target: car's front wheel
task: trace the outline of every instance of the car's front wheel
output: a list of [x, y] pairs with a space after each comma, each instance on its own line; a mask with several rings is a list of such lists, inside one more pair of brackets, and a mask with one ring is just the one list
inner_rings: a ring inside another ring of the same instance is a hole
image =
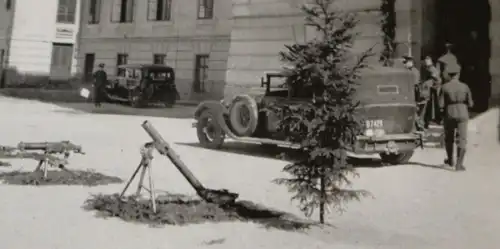
[[220, 149], [224, 142], [225, 138], [225, 134], [222, 128], [219, 124], [215, 117], [210, 110], [206, 110], [202, 112], [197, 120], [196, 129], [197, 127], [197, 136], [199, 141], [202, 146], [207, 148], [214, 149]]
[[139, 108], [144, 107], [144, 102], [142, 98], [141, 93], [139, 90], [134, 90], [130, 93], [129, 97], [130, 105], [135, 108]]
[[405, 164], [409, 162], [414, 153], [414, 151], [406, 151], [404, 152], [394, 153], [388, 154], [384, 153], [380, 153], [380, 156], [383, 163], [385, 163], [393, 165]]

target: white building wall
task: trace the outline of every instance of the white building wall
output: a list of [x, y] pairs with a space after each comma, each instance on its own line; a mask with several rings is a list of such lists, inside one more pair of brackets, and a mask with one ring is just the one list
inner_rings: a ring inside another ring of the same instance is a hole
[[52, 43], [67, 43], [74, 44], [73, 60], [72, 67], [72, 73], [76, 73], [76, 45], [79, 22], [80, 4], [77, 3], [76, 15], [74, 24], [66, 24], [56, 23], [58, 4], [58, 0], [16, 0], [13, 28], [10, 52], [10, 59], [9, 64], [17, 69], [19, 73], [30, 75], [49, 75], [51, 62], [52, 50]]

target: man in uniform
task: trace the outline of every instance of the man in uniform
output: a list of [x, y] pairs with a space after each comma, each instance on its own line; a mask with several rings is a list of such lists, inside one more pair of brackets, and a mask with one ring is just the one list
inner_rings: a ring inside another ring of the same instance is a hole
[[403, 63], [406, 68], [411, 71], [414, 77], [415, 100], [417, 104], [418, 109], [415, 115], [415, 124], [418, 131], [424, 131], [425, 127], [424, 120], [420, 117], [423, 117], [422, 113], [425, 108], [425, 92], [422, 92], [420, 71], [416, 67], [414, 62], [413, 57], [406, 55], [403, 58]]
[[[447, 157], [444, 163], [454, 168], [458, 171], [466, 170], [463, 164], [467, 143], [467, 128], [469, 117], [468, 107], [469, 108], [473, 107], [473, 102], [471, 92], [468, 86], [464, 83], [459, 81], [459, 76], [460, 66], [457, 64], [447, 64], [445, 70], [450, 80], [443, 85], [439, 99], [440, 105], [444, 113], [444, 126], [445, 146]], [[453, 155], [455, 138], [457, 145], [457, 158], [456, 165], [454, 165]]]
[[422, 83], [421, 83], [423, 90], [422, 91], [426, 93], [426, 102], [425, 109], [422, 114], [422, 119], [424, 119], [427, 128], [430, 121], [440, 124], [441, 122], [441, 118], [439, 104], [439, 94], [441, 89], [442, 81], [441, 75], [439, 69], [435, 66], [431, 57], [427, 55], [424, 60], [424, 68], [426, 73]]
[[100, 107], [102, 101], [104, 97], [104, 89], [107, 83], [107, 74], [104, 70], [105, 65], [103, 64], [105, 63], [101, 63], [98, 65], [98, 69], [93, 75], [94, 80], [93, 83], [93, 99], [95, 107]]

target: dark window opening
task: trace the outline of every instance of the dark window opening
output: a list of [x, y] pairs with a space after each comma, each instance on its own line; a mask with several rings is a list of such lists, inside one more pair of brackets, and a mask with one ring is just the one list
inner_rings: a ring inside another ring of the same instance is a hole
[[198, 0], [198, 19], [211, 19], [213, 18], [213, 14], [214, 2], [213, 0]]
[[130, 23], [134, 21], [134, 13], [135, 1], [133, 0], [115, 0], [114, 5], [112, 9], [111, 22], [118, 23]]
[[122, 54], [117, 54], [117, 59], [116, 66], [117, 64], [116, 74], [117, 76], [121, 76], [125, 74], [125, 69], [123, 68], [119, 68], [120, 65], [124, 65], [128, 63], [128, 54], [126, 54], [120, 53]]
[[163, 65], [165, 64], [166, 56], [165, 54], [154, 54], [153, 57], [153, 64], [158, 64]]
[[171, 12], [172, 14], [171, 5], [172, 1], [170, 0], [148, 0], [148, 20], [151, 21], [167, 21], [171, 20]]

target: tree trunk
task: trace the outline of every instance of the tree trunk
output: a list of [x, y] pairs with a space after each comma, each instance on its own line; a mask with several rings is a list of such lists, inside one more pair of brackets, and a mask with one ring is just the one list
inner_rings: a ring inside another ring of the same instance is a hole
[[325, 185], [324, 176], [322, 176], [320, 180], [320, 190], [321, 194], [320, 201], [320, 206], [319, 215], [320, 223], [323, 224], [325, 223], [325, 202], [326, 196], [325, 189]]

